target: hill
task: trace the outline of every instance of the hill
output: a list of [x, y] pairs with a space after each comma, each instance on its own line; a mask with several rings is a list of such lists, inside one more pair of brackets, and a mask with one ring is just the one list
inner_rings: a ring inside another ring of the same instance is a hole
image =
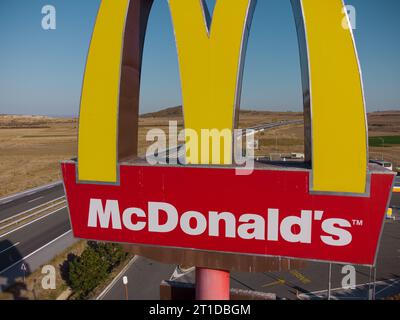
[[[176, 107], [171, 107], [163, 109], [159, 111], [150, 113], [146, 113], [139, 116], [142, 118], [179, 118], [183, 116], [182, 106], [174, 106]], [[289, 111], [285, 112], [265, 111], [251, 110], [240, 110], [240, 115], [246, 116], [265, 115], [284, 115], [301, 116], [302, 114], [303, 113]]]

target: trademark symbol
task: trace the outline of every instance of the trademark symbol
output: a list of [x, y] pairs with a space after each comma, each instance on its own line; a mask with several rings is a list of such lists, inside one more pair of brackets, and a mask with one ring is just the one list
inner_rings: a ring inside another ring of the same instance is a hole
[[353, 226], [363, 226], [363, 220], [357, 220], [353, 219], [352, 222]]

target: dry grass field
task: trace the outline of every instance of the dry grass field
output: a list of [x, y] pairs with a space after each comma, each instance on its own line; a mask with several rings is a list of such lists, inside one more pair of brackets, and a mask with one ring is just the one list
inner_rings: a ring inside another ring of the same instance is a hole
[[[60, 179], [60, 161], [77, 157], [77, 119], [23, 116], [16, 116], [0, 115], [0, 197], [20, 191], [49, 183]], [[292, 125], [261, 133], [255, 138], [259, 140], [260, 149], [255, 153], [259, 155], [267, 155], [274, 153], [303, 152], [304, 148], [303, 125]], [[139, 153], [144, 155], [147, 145], [146, 134], [150, 128], [161, 128], [167, 132], [169, 120], [176, 120], [181, 129], [183, 125], [181, 108], [170, 108], [156, 113], [144, 115], [140, 118], [139, 147]], [[387, 136], [400, 135], [400, 111], [369, 113], [369, 130], [370, 136]], [[244, 128], [266, 123], [288, 120], [295, 120], [302, 119], [302, 113], [286, 112], [266, 112], [242, 111], [240, 115], [240, 127]], [[393, 161], [395, 165], [400, 166], [400, 144], [398, 145], [384, 145], [380, 147], [370, 147], [370, 158], [382, 158]]]
[[[259, 140], [260, 150], [255, 154], [264, 155], [272, 153], [283, 154], [293, 152], [304, 153], [304, 128], [302, 124], [299, 124], [267, 131], [256, 136]], [[368, 114], [369, 136], [373, 137], [400, 136], [400, 111], [388, 111], [386, 112], [377, 112]], [[369, 148], [369, 153], [370, 159], [379, 160], [385, 160], [393, 162], [395, 167], [400, 167], [400, 144], [385, 144], [383, 139], [382, 145]], [[292, 114], [293, 118], [297, 119], [297, 117], [301, 120], [302, 114]], [[344, 159], [347, 155], [338, 155]], [[287, 113], [283, 113], [282, 117], [287, 116]]]
[[77, 123], [75, 119], [55, 119], [43, 117], [15, 116], [0, 116], [0, 196], [16, 193], [16, 192], [52, 182], [60, 179], [60, 170], [59, 161], [68, 159], [76, 155], [77, 151]]
[[[400, 111], [389, 111], [385, 112], [378, 112], [369, 114], [368, 118], [369, 130], [369, 137], [375, 137], [396, 136], [400, 137]], [[400, 144], [389, 145], [385, 144], [384, 139], [382, 142], [382, 146], [376, 147], [370, 147], [370, 159], [375, 159], [379, 160], [384, 159], [393, 162], [395, 167], [400, 167]]]

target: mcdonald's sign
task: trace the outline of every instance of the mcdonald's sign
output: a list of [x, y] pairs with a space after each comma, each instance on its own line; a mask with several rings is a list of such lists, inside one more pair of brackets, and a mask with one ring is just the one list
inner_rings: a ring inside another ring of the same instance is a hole
[[[351, 28], [343, 28], [343, 15], [347, 17], [342, 0], [291, 0], [298, 36], [303, 85], [306, 163], [301, 167], [258, 166], [251, 175], [236, 175], [232, 157], [228, 156], [215, 163], [199, 156], [201, 150], [186, 155], [188, 165], [171, 166], [167, 165], [152, 166], [137, 160], [138, 112], [141, 68], [146, 28], [153, 0], [103, 0], [100, 6], [88, 56], [82, 92], [79, 126], [79, 148], [77, 161], [66, 161], [61, 165], [74, 235], [79, 238], [134, 244], [148, 253], [160, 247], [181, 262], [189, 260], [198, 266], [213, 267], [227, 267], [222, 256], [234, 256], [238, 264], [244, 256], [259, 257], [274, 256], [366, 265], [375, 265], [379, 241], [394, 179], [393, 174], [377, 166], [368, 164], [367, 125], [361, 72]], [[204, 129], [233, 130], [237, 127], [243, 68], [247, 41], [256, 0], [217, 0], [212, 19], [203, 0], [168, 0], [176, 39], [181, 81], [185, 128], [198, 132]], [[233, 152], [232, 138], [222, 146]], [[337, 155], [345, 157], [342, 162]]]

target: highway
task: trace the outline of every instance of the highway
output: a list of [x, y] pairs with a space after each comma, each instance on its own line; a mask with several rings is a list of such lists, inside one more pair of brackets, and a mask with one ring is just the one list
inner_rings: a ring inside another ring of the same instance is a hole
[[[24, 275], [28, 275], [60, 253], [77, 241], [72, 235], [68, 212], [66, 206], [64, 190], [62, 182], [56, 182], [49, 185], [25, 191], [15, 195], [5, 197], [0, 199], [0, 292], [9, 285], [14, 283], [15, 279]], [[301, 122], [302, 121], [286, 121], [288, 122], [270, 123], [251, 128], [255, 133], [260, 131]], [[22, 223], [22, 227], [8, 226], [9, 223], [21, 218], [33, 216]], [[168, 156], [177, 152], [166, 150]], [[44, 211], [42, 216], [36, 217], [37, 212]], [[26, 267], [26, 271], [20, 269]], [[145, 273], [152, 275], [149, 271]], [[175, 149], [179, 150], [180, 146]]]
[[[11, 230], [0, 232], [0, 291], [13, 282], [16, 277], [20, 277], [25, 273], [21, 268], [23, 263], [26, 268], [25, 275], [29, 274], [77, 241], [72, 235], [67, 208], [65, 203], [64, 190], [61, 182], [27, 191], [20, 194], [0, 199], [0, 226], [3, 221], [26, 213], [30, 214], [36, 210], [50, 206], [56, 201], [60, 205], [45, 212], [44, 215]], [[176, 266], [160, 264], [140, 257], [126, 270], [127, 275], [132, 280], [129, 285], [132, 292], [129, 298], [134, 299], [159, 299], [159, 285], [161, 280], [169, 279]], [[274, 283], [273, 279], [279, 275], [238, 274], [232, 273], [232, 280], [233, 287], [256, 290], [260, 290], [259, 286], [265, 285], [268, 281], [263, 277], [271, 277], [270, 282]], [[103, 296], [104, 299], [121, 299], [121, 286], [120, 281], [116, 281]], [[391, 253], [384, 260], [389, 269], [383, 273], [378, 273], [378, 277], [390, 278], [390, 273], [398, 277], [397, 269], [389, 267], [393, 264], [387, 262]], [[289, 122], [262, 125], [252, 129], [259, 131], [300, 122]], [[390, 204], [395, 210], [395, 215], [399, 216], [398, 208], [400, 208], [400, 193], [394, 193]], [[325, 265], [310, 269], [312, 276], [323, 272]], [[393, 236], [396, 241], [392, 241], [397, 250], [400, 246], [398, 242], [398, 237]], [[321, 290], [321, 284], [309, 289], [313, 291]], [[393, 222], [394, 227], [400, 222]], [[293, 297], [289, 293], [288, 297]]]
[[[50, 214], [26, 224], [0, 236], [0, 291], [4, 290], [18, 278], [31, 273], [61, 252], [76, 242], [77, 240], [73, 238], [70, 226], [68, 213], [66, 208], [55, 210]], [[26, 270], [23, 270], [23, 265]]]
[[63, 187], [62, 183], [57, 183], [57, 184], [46, 187], [37, 191], [33, 191], [29, 192], [25, 195], [19, 198], [13, 199], [5, 199], [2, 201], [0, 201], [0, 222], [6, 219], [27, 211], [31, 209], [44, 204], [65, 196]]
[[[33, 216], [37, 210], [48, 208], [55, 200], [61, 204], [47, 210], [41, 215], [33, 217], [22, 224], [12, 228], [3, 231], [0, 235], [0, 291], [3, 291], [6, 287], [14, 282], [16, 278], [29, 274], [77, 241], [72, 235], [66, 203], [62, 202], [65, 198], [62, 184], [58, 183], [34, 191], [26, 192], [20, 196], [0, 201], [0, 213], [1, 221], [8, 220], [12, 217], [19, 216], [26, 213]], [[21, 270], [23, 263], [26, 270]]]

